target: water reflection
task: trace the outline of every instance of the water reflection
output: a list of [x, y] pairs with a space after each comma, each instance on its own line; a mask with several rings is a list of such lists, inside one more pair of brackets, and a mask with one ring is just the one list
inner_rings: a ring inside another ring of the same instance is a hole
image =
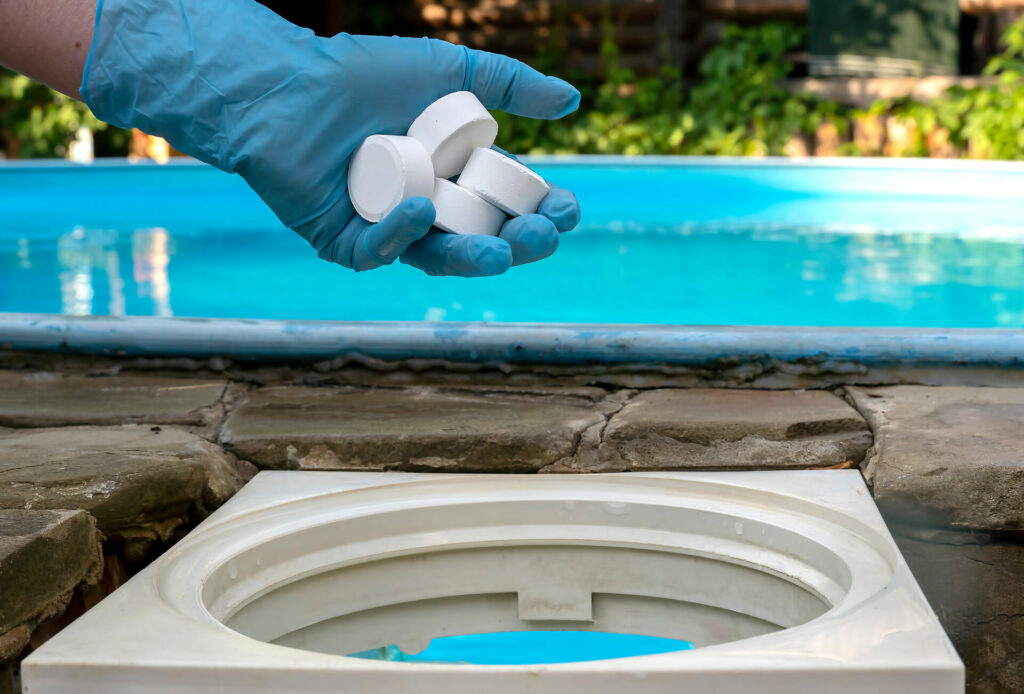
[[518, 267], [498, 278], [469, 279], [428, 277], [401, 264], [360, 275], [317, 259], [300, 238], [282, 231], [140, 228], [117, 231], [79, 228], [57, 237], [0, 238], [0, 311], [61, 312], [68, 314], [169, 315], [346, 320], [541, 321], [629, 323], [818, 325], [1024, 328], [1024, 232], [944, 234], [789, 227], [729, 228], [719, 225], [624, 228], [594, 225], [563, 237], [559, 251], [544, 262]]
[[32, 265], [29, 242], [28, 239], [23, 238], [18, 240], [16, 254], [19, 261], [19, 267], [24, 270], [30, 270]]
[[70, 315], [93, 315], [93, 300], [95, 293], [93, 286], [93, 268], [95, 264], [95, 257], [101, 253], [102, 244], [93, 244], [97, 236], [103, 237], [103, 232], [87, 235], [84, 229], [76, 228], [71, 232], [62, 235], [58, 240], [57, 258], [60, 267], [59, 280], [61, 288], [61, 312]]
[[120, 257], [116, 250], [109, 250], [104, 255], [106, 262], [106, 273], [109, 283], [110, 297], [108, 305], [108, 315], [117, 316], [122, 316], [126, 315], [126, 302], [124, 292], [125, 283], [120, 274]]
[[[127, 282], [121, 271], [123, 254], [131, 254], [132, 279], [136, 296], [143, 301], [141, 306], [134, 302], [132, 314], [171, 316], [171, 290], [168, 269], [170, 261], [170, 236], [166, 229], [159, 228], [138, 230], [131, 234], [129, 248], [117, 231], [76, 228], [57, 237], [55, 256], [60, 293], [60, 312], [69, 315], [104, 315], [123, 316], [129, 314], [129, 302], [126, 295]], [[39, 257], [42, 251], [37, 250], [33, 256], [27, 239], [20, 239], [15, 253], [21, 270], [33, 270], [33, 257]], [[49, 273], [45, 255], [41, 262], [40, 273]]]
[[139, 297], [152, 299], [154, 316], [171, 316], [170, 295], [171, 290], [168, 269], [170, 261], [168, 231], [162, 228], [137, 230], [132, 236], [133, 277], [137, 287]]

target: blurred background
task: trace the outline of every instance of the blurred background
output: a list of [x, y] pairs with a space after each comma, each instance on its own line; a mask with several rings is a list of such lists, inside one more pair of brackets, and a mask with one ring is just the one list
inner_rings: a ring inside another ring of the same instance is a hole
[[[339, 32], [430, 36], [515, 57], [578, 84], [585, 97], [579, 112], [559, 122], [540, 122], [500, 115], [502, 147], [521, 153], [555, 153], [834, 156], [876, 155], [1024, 159], [1024, 0], [422, 0], [365, 3], [348, 0], [264, 1], [285, 18], [327, 36]], [[15, 74], [0, 70], [0, 158], [62, 157], [85, 162], [97, 155], [165, 160], [176, 153], [158, 138], [111, 128], [93, 118], [85, 107]]]

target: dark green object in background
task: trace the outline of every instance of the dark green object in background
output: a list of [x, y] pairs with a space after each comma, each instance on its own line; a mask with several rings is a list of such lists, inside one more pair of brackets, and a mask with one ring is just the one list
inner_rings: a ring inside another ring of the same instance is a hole
[[851, 76], [919, 76], [937, 74], [956, 74], [959, 66], [959, 36], [960, 14], [958, 0], [811, 0], [809, 9], [811, 73], [820, 76], [838, 75]]

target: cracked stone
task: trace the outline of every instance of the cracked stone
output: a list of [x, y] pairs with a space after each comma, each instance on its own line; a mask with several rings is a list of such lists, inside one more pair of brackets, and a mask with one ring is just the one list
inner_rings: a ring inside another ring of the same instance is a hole
[[0, 663], [15, 656], [25, 647], [36, 623], [63, 610], [78, 585], [95, 583], [99, 578], [103, 563], [99, 535], [94, 518], [82, 511], [33, 511], [0, 509]]
[[604, 434], [599, 457], [601, 469], [641, 470], [682, 469], [794, 469], [856, 466], [863, 458], [870, 443], [870, 433], [863, 418], [841, 399], [826, 391], [769, 391], [713, 389], [664, 389], [644, 392], [627, 403], [611, 420]]
[[226, 381], [135, 375], [93, 377], [42, 372], [29, 373], [0, 371], [0, 425], [12, 427], [47, 427], [71, 425], [106, 425], [144, 422], [191, 425], [206, 425], [217, 415], [217, 405], [226, 388]]
[[549, 396], [562, 399], [571, 398], [595, 403], [601, 401], [607, 394], [605, 390], [596, 387], [574, 386], [514, 385], [441, 384], [432, 388], [440, 392], [473, 393], [483, 395], [492, 395], [503, 394], [517, 396]]
[[544, 473], [558, 473], [609, 472], [621, 469], [615, 464], [619, 461], [610, 461], [601, 455], [601, 443], [612, 416], [621, 410], [630, 399], [635, 396], [636, 390], [620, 390], [607, 396], [597, 404], [597, 410], [604, 416], [602, 420], [585, 429], [581, 436], [575, 454], [571, 457], [563, 459], [538, 471]]
[[1024, 544], [991, 538], [985, 544], [978, 544], [976, 536], [964, 543], [933, 543], [910, 538], [896, 526], [893, 534], [898, 546], [966, 666], [967, 691], [972, 694], [994, 694], [1006, 692], [1024, 692]]
[[237, 455], [264, 468], [410, 470], [481, 472], [531, 472], [573, 455], [583, 431], [604, 419], [590, 402], [578, 397], [519, 395], [509, 393], [459, 392], [422, 388], [395, 390], [362, 390], [347, 388], [274, 387], [254, 391], [227, 419], [221, 433], [221, 442]]
[[217, 507], [237, 491], [248, 478], [245, 464], [240, 464], [217, 446], [194, 435], [174, 428], [127, 425], [120, 427], [78, 427], [24, 430], [0, 434], [0, 508], [41, 509], [83, 509], [92, 514], [105, 534], [126, 532], [138, 526], [159, 524], [175, 518], [190, 518], [196, 512], [204, 513]]
[[866, 472], [879, 507], [888, 518], [904, 523], [933, 527], [1018, 532], [1024, 530], [1024, 389], [1014, 388], [897, 386], [882, 388], [847, 388], [849, 394], [868, 420], [876, 436]]

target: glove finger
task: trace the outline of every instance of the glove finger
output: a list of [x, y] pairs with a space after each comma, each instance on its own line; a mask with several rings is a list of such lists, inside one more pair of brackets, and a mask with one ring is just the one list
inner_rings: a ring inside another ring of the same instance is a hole
[[580, 93], [575, 87], [558, 78], [544, 75], [520, 61], [502, 55], [474, 50], [469, 52], [470, 88], [487, 108], [502, 110], [514, 115], [551, 120], [560, 118], [576, 110], [580, 101]]
[[580, 220], [581, 214], [578, 202], [574, 194], [549, 182], [550, 192], [542, 201], [538, 209], [538, 213], [551, 220], [559, 232], [566, 232], [576, 227]]
[[519, 265], [543, 259], [554, 253], [559, 244], [559, 233], [554, 223], [546, 217], [539, 214], [529, 214], [513, 218], [505, 223], [500, 233], [500, 238], [508, 243], [512, 251], [513, 265]]
[[[549, 181], [550, 192], [542, 201], [538, 209], [538, 213], [543, 215], [552, 221], [560, 233], [570, 231], [579, 223], [581, 214], [577, 199], [573, 193], [554, 184]], [[493, 144], [492, 149], [518, 162], [518, 157]]]
[[428, 198], [415, 197], [404, 201], [400, 204], [379, 223], [365, 227], [352, 242], [351, 261], [350, 267], [358, 271], [370, 270], [391, 263], [407, 250], [409, 245], [425, 236], [429, 231], [436, 214], [433, 204]]
[[402, 262], [417, 268], [430, 275], [440, 276], [480, 277], [497, 275], [506, 271], [512, 264], [512, 252], [508, 243], [502, 239], [489, 236], [471, 235], [460, 235], [433, 231], [421, 239], [412, 243], [401, 257]]

